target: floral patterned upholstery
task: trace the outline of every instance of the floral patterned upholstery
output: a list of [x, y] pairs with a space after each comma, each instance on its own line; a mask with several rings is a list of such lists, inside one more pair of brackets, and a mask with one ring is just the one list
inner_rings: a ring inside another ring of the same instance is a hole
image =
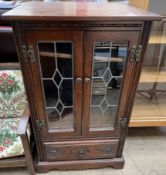
[[7, 118], [9, 119], [3, 118], [5, 119], [0, 119], [0, 158], [3, 158], [17, 156], [25, 154], [22, 146], [21, 138], [16, 134], [18, 125], [20, 120], [20, 118]]
[[22, 78], [22, 75], [20, 70], [0, 70], [0, 158], [4, 158], [9, 157], [16, 156], [24, 154], [23, 147], [22, 148], [21, 138], [16, 134], [18, 125], [21, 117], [23, 113], [26, 102], [27, 104], [24, 86]]
[[16, 118], [21, 117], [24, 110], [24, 107], [26, 102], [25, 98], [26, 99], [23, 81], [22, 79], [22, 75], [20, 70], [8, 70], [4, 71], [0, 71], [0, 118]]

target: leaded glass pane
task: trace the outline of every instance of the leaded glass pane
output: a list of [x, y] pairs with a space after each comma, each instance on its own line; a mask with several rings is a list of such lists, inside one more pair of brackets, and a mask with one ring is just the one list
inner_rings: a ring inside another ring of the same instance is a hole
[[73, 102], [73, 66], [73, 53], [72, 42], [58, 41], [47, 42], [43, 41], [38, 43], [38, 50], [40, 66], [43, 91], [45, 102], [45, 108], [47, 120], [48, 128], [50, 129], [59, 130], [74, 129], [74, 125]]
[[43, 82], [43, 88], [45, 96], [45, 102], [47, 107], [51, 107], [55, 106], [58, 100], [58, 89], [54, 82], [52, 80], [48, 79], [44, 79]]
[[111, 42], [106, 41], [108, 42], [95, 42], [94, 44], [93, 59], [93, 75], [92, 79], [91, 98], [90, 122], [90, 130], [94, 130], [107, 129], [113, 126], [114, 122], [117, 112], [119, 99], [124, 67], [127, 55], [128, 43], [126, 42]]

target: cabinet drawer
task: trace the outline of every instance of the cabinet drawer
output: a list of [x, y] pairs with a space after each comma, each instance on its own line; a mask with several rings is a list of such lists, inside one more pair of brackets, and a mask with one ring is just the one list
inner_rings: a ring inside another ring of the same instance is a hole
[[116, 155], [117, 150], [118, 146], [118, 140], [94, 140], [90, 141], [66, 141], [62, 143], [58, 142], [50, 143], [45, 143], [45, 147], [47, 159], [48, 161], [59, 160], [68, 160], [87, 159], [106, 158], [114, 158]]

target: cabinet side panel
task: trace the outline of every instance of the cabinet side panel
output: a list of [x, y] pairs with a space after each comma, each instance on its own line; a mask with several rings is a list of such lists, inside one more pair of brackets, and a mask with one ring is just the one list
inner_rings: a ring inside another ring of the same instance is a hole
[[[151, 21], [145, 21], [143, 30], [142, 30], [141, 34], [138, 45], [139, 44], [143, 46], [143, 48], [140, 61], [137, 64], [135, 71], [133, 73], [134, 77], [135, 76], [132, 82], [130, 83], [133, 83], [129, 86], [132, 87], [131, 92], [130, 90], [130, 95], [128, 100], [130, 101], [130, 105], [128, 107], [126, 112], [129, 117], [128, 123], [129, 125], [131, 113], [133, 107], [134, 99], [136, 91], [138, 85], [141, 72], [143, 61], [144, 56], [145, 52], [149, 37], [152, 23]], [[121, 137], [119, 146], [118, 150], [117, 157], [121, 157], [125, 141], [125, 137], [127, 136], [128, 126], [126, 129], [125, 127], [121, 133]]]
[[25, 45], [26, 45], [26, 39], [24, 35], [24, 31], [23, 27], [22, 22], [14, 22], [12, 23], [14, 34], [15, 43], [19, 60], [20, 63], [23, 76], [23, 78], [25, 86], [26, 93], [30, 109], [31, 114], [32, 126], [34, 134], [36, 145], [37, 152], [40, 153], [40, 157], [38, 153], [38, 159], [40, 160], [44, 160], [43, 149], [44, 149], [39, 138], [40, 138], [37, 131], [38, 131], [35, 124], [36, 119], [37, 115], [35, 111], [35, 101], [32, 89], [33, 89], [32, 81], [31, 79], [32, 75], [31, 74], [31, 70], [29, 62], [26, 62], [22, 51], [22, 46]]

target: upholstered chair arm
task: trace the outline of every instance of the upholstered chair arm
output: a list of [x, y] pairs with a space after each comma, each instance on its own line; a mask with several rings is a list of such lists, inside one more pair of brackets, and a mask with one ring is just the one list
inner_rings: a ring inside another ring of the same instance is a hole
[[22, 144], [24, 149], [25, 157], [27, 161], [28, 167], [31, 175], [35, 175], [35, 170], [34, 165], [33, 158], [32, 154], [33, 156], [33, 149], [34, 145], [33, 144], [33, 140], [30, 133], [28, 135], [28, 129], [29, 127], [30, 130], [30, 125], [29, 126], [28, 128], [28, 126], [28, 124], [30, 124], [30, 116], [29, 106], [27, 104], [23, 113], [23, 115], [20, 121], [18, 128], [17, 133], [21, 138]]

